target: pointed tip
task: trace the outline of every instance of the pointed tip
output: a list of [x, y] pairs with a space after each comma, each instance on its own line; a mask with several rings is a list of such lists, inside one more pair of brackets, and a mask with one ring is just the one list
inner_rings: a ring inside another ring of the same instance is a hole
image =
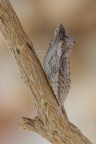
[[56, 35], [60, 36], [60, 40], [63, 40], [63, 42], [65, 38], [70, 39], [71, 39], [73, 44], [77, 43], [76, 42], [65, 30], [63, 25], [62, 24], [58, 24], [60, 25], [57, 27], [58, 34]]
[[18, 124], [21, 128], [25, 129], [25, 123], [26, 123], [24, 118], [22, 118], [24, 117], [20, 118], [20, 120]]
[[60, 41], [64, 41], [64, 40], [66, 36], [65, 30], [62, 24], [59, 24], [59, 25], [56, 30], [56, 36], [59, 37]]
[[59, 29], [65, 31], [64, 27], [62, 23], [61, 22], [58, 26]]
[[65, 30], [63, 25], [61, 24], [59, 24], [57, 28], [58, 32], [61, 32], [65, 33]]
[[68, 46], [70, 43], [70, 47], [71, 47], [74, 45], [75, 41], [65, 30], [62, 24], [59, 24], [55, 31], [53, 39], [50, 45], [51, 48], [52, 46], [53, 45], [61, 42], [63, 44], [65, 40], [66, 45], [67, 44]]

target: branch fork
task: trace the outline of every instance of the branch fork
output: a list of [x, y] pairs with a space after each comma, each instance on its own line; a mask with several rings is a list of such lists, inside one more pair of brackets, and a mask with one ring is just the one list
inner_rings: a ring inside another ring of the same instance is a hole
[[37, 117], [33, 120], [29, 118], [21, 118], [19, 125], [23, 128], [28, 130], [33, 131], [39, 134], [54, 144], [92, 144], [81, 132], [77, 127], [70, 123], [66, 114], [63, 104], [66, 98], [69, 91], [70, 85], [70, 61], [69, 59], [74, 43], [73, 39], [67, 34], [62, 25], [59, 25], [55, 32], [54, 37], [51, 43], [44, 60], [44, 69], [43, 69], [34, 49], [32, 44], [28, 37], [26, 35], [9, 1], [10, 0], [0, 0], [0, 29], [6, 40], [8, 46], [17, 63], [21, 72], [25, 83], [29, 91], [37, 110]]

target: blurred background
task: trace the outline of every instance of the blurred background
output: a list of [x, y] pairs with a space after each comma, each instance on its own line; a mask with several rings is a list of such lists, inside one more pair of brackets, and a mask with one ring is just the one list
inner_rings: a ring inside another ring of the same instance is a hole
[[[71, 88], [68, 96], [65, 103], [65, 107], [69, 118], [71, 122], [75, 124], [83, 133], [87, 137], [95, 144], [96, 142], [96, 0], [35, 0], [10, 0], [10, 1], [16, 12], [25, 31], [33, 43], [36, 51], [41, 62], [42, 63], [45, 54], [51, 40], [53, 36], [54, 31], [58, 25], [58, 24], [62, 23], [67, 31], [77, 42], [73, 50], [71, 57]], [[20, 117], [24, 116], [33, 118], [35, 114], [35, 109], [31, 101], [30, 96], [21, 78], [21, 75], [15, 61], [14, 60], [9, 51], [4, 38], [0, 32], [0, 143], [5, 144], [49, 144], [49, 142], [33, 132], [25, 131], [19, 128], [18, 124]]]

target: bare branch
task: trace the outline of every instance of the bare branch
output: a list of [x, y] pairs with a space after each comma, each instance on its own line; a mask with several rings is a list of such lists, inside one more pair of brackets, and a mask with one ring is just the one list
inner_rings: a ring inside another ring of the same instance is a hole
[[22, 73], [25, 82], [27, 87], [28, 88], [35, 106], [36, 106], [37, 110], [38, 117], [33, 120], [31, 120], [27, 118], [23, 118], [21, 122], [20, 123], [22, 127], [22, 124], [27, 129], [33, 130], [37, 132], [45, 138], [54, 144], [92, 144], [81, 132], [66, 119], [62, 113], [62, 111], [54, 94], [50, 85], [49, 84], [43, 69], [39, 61], [33, 48], [33, 46], [31, 42], [26, 35], [9, 1], [10, 0], [0, 0], [0, 29], [6, 40], [8, 45], [11, 52], [15, 58], [20, 70]]

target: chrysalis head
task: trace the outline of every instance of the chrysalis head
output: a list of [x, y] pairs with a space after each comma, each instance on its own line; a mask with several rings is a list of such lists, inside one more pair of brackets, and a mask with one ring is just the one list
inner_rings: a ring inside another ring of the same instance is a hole
[[63, 48], [63, 53], [65, 57], [69, 57], [72, 51], [73, 45], [74, 47], [75, 40], [70, 36], [69, 35], [65, 30], [62, 24], [60, 24], [57, 28], [54, 35], [53, 43], [52, 43], [53, 45], [55, 41], [56, 44], [56, 41], [60, 43], [58, 44], [64, 45], [60, 47]]

